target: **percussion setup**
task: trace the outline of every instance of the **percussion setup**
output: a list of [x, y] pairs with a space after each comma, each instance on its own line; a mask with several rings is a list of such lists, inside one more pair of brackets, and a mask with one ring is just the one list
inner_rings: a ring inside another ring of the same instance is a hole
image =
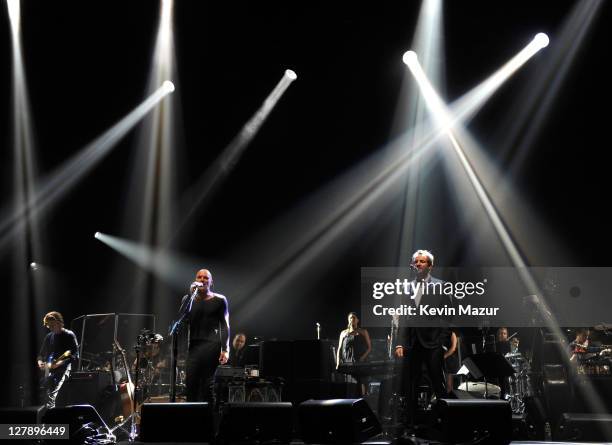
[[[576, 371], [577, 375], [606, 376], [612, 376], [612, 345], [600, 345], [598, 346], [588, 346], [588, 352], [583, 353], [577, 352], [575, 353], [577, 360]], [[595, 350], [597, 352], [591, 352]]]
[[[128, 372], [132, 381], [138, 380], [139, 384], [137, 389], [148, 395], [158, 397], [168, 393], [169, 379], [168, 360], [161, 352], [161, 346], [164, 338], [159, 334], [145, 331], [138, 336], [134, 349], [136, 353], [128, 354], [132, 360], [128, 365], [129, 371], [122, 362], [121, 345], [113, 346], [113, 350], [99, 353], [84, 352], [81, 359], [81, 371], [101, 371], [113, 373], [115, 383], [119, 385], [128, 381]], [[181, 389], [185, 387], [186, 367], [186, 360], [177, 360], [177, 374], [179, 378], [176, 385]], [[147, 395], [143, 401], [147, 401]]]
[[505, 354], [505, 357], [511, 365], [514, 370], [514, 374], [507, 378], [507, 383], [508, 391], [505, 397], [510, 403], [513, 414], [524, 414], [526, 406], [526, 399], [534, 394], [531, 382], [531, 369], [529, 361], [518, 351], [518, 342], [516, 342], [516, 348], [511, 348], [512, 352]]
[[[113, 340], [112, 350], [95, 353], [82, 351], [80, 371], [110, 373], [119, 397], [120, 403], [116, 410], [114, 418], [116, 424], [111, 430], [115, 435], [117, 430], [126, 434], [131, 437], [135, 435], [136, 426], [139, 422], [139, 416], [140, 408], [143, 403], [158, 402], [165, 402], [169, 401], [170, 381], [169, 359], [162, 352], [163, 336], [148, 329], [142, 329], [138, 335], [130, 353], [123, 348], [117, 340]], [[186, 373], [186, 360], [177, 360], [177, 377], [176, 386], [180, 394], [184, 392]]]

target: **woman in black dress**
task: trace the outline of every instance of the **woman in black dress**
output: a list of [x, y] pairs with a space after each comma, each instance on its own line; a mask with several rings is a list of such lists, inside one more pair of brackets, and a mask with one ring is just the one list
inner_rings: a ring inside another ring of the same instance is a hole
[[[340, 333], [337, 355], [337, 366], [343, 363], [355, 363], [364, 361], [371, 352], [371, 341], [367, 330], [359, 326], [359, 319], [356, 313], [350, 312], [348, 315], [348, 327]], [[353, 381], [359, 383], [361, 394], [365, 395], [365, 385], [357, 378], [353, 378]]]

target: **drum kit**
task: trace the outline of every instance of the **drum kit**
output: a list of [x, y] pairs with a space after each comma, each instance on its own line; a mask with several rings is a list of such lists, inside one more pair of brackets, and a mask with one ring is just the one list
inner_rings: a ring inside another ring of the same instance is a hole
[[[139, 416], [140, 406], [146, 402], [161, 402], [169, 400], [170, 381], [169, 374], [169, 361], [162, 352], [162, 344], [164, 340], [162, 336], [144, 328], [137, 337], [134, 348], [135, 354], [128, 360], [126, 351], [115, 340], [111, 351], [94, 354], [84, 352], [82, 358], [82, 369], [89, 371], [99, 371], [112, 372], [116, 386], [121, 397], [121, 413], [114, 420], [118, 423], [110, 430], [117, 435], [116, 431], [123, 431], [130, 437], [134, 436], [135, 427], [139, 422]], [[185, 369], [186, 365], [185, 360], [177, 360], [177, 374], [178, 378], [176, 384], [179, 392], [184, 392], [186, 374]]]
[[514, 370], [514, 374], [507, 378], [507, 392], [504, 398], [509, 401], [513, 414], [524, 414], [526, 407], [526, 399], [534, 394], [530, 376], [531, 372], [531, 368], [529, 362], [518, 349], [519, 343], [519, 339], [516, 337], [511, 340], [511, 352], [506, 354], [505, 357], [512, 366]]
[[462, 383], [459, 388], [477, 397], [492, 398], [502, 398], [508, 401], [514, 414], [523, 414], [526, 409], [526, 399], [534, 394], [531, 382], [531, 369], [529, 361], [526, 358], [519, 350], [519, 341], [518, 337], [512, 337], [508, 342], [509, 352], [505, 353], [504, 357], [512, 367], [514, 371], [511, 376], [503, 378], [503, 382], [499, 385], [488, 382], [484, 382], [478, 381], [474, 382], [468, 381]]

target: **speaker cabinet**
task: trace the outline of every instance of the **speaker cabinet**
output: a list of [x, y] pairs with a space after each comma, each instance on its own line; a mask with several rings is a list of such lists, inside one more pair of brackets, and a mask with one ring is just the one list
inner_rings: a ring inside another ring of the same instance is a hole
[[608, 414], [591, 414], [563, 413], [555, 434], [555, 440], [589, 442], [612, 442], [612, 415]]
[[106, 427], [106, 424], [100, 415], [94, 407], [90, 405], [69, 405], [71, 406], [60, 407], [56, 407], [48, 410], [43, 417], [43, 423], [69, 424], [72, 431], [75, 427], [77, 428], [87, 423], [93, 423], [100, 426]]
[[112, 380], [112, 374], [107, 371], [81, 371], [79, 372], [72, 372], [68, 381], [64, 383], [58, 395], [56, 406], [88, 405], [92, 405], [105, 420], [109, 421], [117, 415], [118, 394]]
[[299, 429], [302, 440], [306, 443], [326, 444], [349, 443], [360, 443], [380, 433], [381, 427], [377, 419], [364, 399], [334, 399], [330, 400], [309, 400], [300, 404], [298, 408]]
[[510, 443], [512, 436], [512, 414], [510, 405], [507, 401], [497, 400], [474, 399], [470, 400], [466, 399], [440, 399], [436, 404], [435, 410], [436, 422], [436, 429], [441, 433], [443, 442], [457, 443], [468, 442], [480, 439], [485, 443], [505, 444]]
[[249, 442], [253, 443], [274, 442], [289, 443], [293, 435], [294, 416], [292, 404], [287, 402], [270, 403], [260, 402], [253, 403], [231, 403], [224, 405], [220, 422], [217, 441], [223, 443]]
[[99, 405], [107, 397], [113, 387], [112, 374], [107, 371], [80, 371], [78, 372], [72, 372], [69, 379], [63, 385], [58, 396], [58, 405], [73, 405], [82, 404]]
[[70, 435], [69, 444], [76, 444], [93, 443], [94, 438], [100, 434], [109, 434], [110, 430], [100, 415], [94, 407], [90, 405], [70, 405], [72, 406], [58, 407], [50, 409], [44, 414], [42, 422], [46, 424], [65, 424], [69, 425], [69, 433]]
[[0, 423], [5, 424], [38, 424], [42, 422], [43, 415], [46, 411], [46, 405], [39, 406], [34, 406], [18, 408], [16, 407], [0, 407]]
[[139, 440], [145, 442], [211, 442], [213, 438], [213, 427], [211, 406], [205, 402], [192, 403], [144, 403], [141, 409], [141, 419]]

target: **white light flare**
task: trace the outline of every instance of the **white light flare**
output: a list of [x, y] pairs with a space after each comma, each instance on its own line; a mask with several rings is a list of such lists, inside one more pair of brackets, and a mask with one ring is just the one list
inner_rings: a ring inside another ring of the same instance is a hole
[[534, 45], [540, 49], [547, 47], [549, 43], [549, 39], [547, 35], [547, 34], [541, 32], [541, 33], [536, 34], [536, 35], [533, 40]]
[[404, 53], [402, 60], [408, 67], [412, 73], [424, 97], [427, 104], [431, 111], [434, 118], [443, 129], [450, 129], [452, 122], [451, 116], [443, 102], [438, 95], [429, 81], [419, 62], [417, 54], [411, 50]]
[[195, 185], [191, 187], [185, 195], [184, 205], [190, 210], [185, 210], [183, 220], [178, 226], [178, 231], [208, 195], [217, 187], [220, 182], [234, 167], [250, 143], [254, 138], [284, 93], [298, 76], [293, 70], [287, 69], [280, 80], [264, 101], [262, 105], [250, 119], [244, 125], [241, 130], [213, 163], [202, 175]]
[[547, 35], [543, 33], [538, 33], [526, 47], [524, 48], [505, 64], [477, 87], [457, 101], [453, 109], [457, 111], [454, 114], [456, 119], [465, 119], [469, 115], [473, 115], [497, 90], [508, 78], [538, 52], [549, 44], [549, 39]]
[[[527, 267], [519, 250], [489, 197], [487, 192], [466, 156], [460, 144], [448, 125], [444, 132], [448, 137], [471, 184], [512, 263], [519, 273], [521, 279], [528, 291], [535, 295], [543, 295], [542, 291]], [[431, 85], [429, 81], [420, 68], [416, 55], [408, 54], [405, 58], [421, 89], [426, 103], [435, 119], [452, 123], [449, 119], [452, 115]], [[535, 53], [548, 44], [548, 38], [544, 35], [537, 35], [529, 45], [509, 62], [506, 67], [514, 61], [520, 62], [503, 78], [502, 82]], [[559, 331], [558, 324], [555, 319], [545, 301], [540, 300], [540, 312], [547, 326], [554, 331]]]
[[12, 238], [13, 234], [25, 224], [27, 214], [34, 215], [44, 211], [56, 203], [104, 158], [128, 132], [132, 130], [169, 92], [162, 86], [124, 117], [110, 128], [68, 160], [45, 178], [41, 180], [35, 194], [23, 205], [13, 211], [9, 212], [7, 216], [0, 221], [0, 252]]
[[285, 72], [285, 77], [291, 81], [293, 81], [297, 79], [297, 75], [293, 70], [289, 69], [288, 68]]
[[452, 114], [435, 91], [424, 72], [414, 51], [407, 51], [403, 57], [404, 63], [409, 67], [419, 86], [427, 104], [438, 124], [440, 134], [450, 131], [455, 123], [465, 119], [476, 112], [497, 90], [506, 80], [540, 50], [549, 44], [549, 37], [543, 33], [538, 33], [531, 42], [485, 81], [469, 93], [465, 95], [454, 104]]
[[166, 95], [167, 95], [174, 92], [175, 91], [175, 87], [172, 81], [167, 80], [162, 83], [162, 89], [165, 94]]
[[20, 27], [20, 0], [7, 0], [7, 6], [9, 15], [9, 19], [11, 23], [12, 27], [13, 37], [19, 35]]

